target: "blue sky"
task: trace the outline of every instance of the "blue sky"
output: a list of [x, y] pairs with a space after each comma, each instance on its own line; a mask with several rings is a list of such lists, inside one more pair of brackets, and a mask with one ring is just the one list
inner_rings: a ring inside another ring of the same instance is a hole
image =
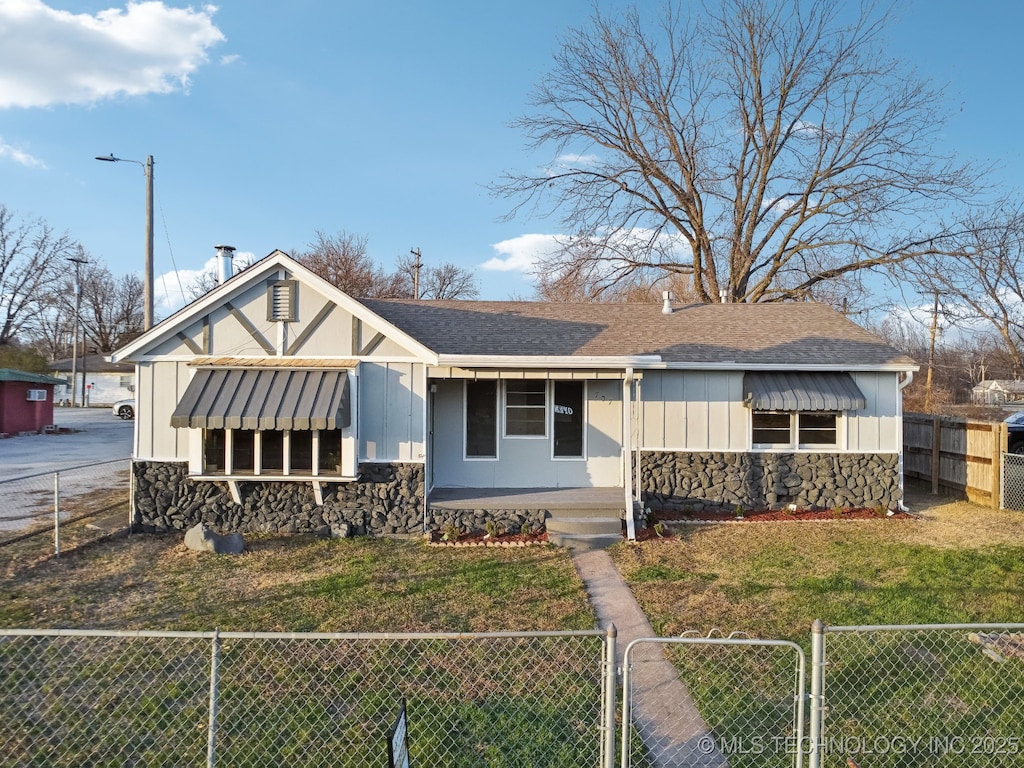
[[[254, 256], [306, 246], [318, 230], [366, 235], [371, 256], [387, 267], [412, 248], [421, 248], [425, 263], [455, 262], [478, 275], [482, 298], [529, 297], [533, 288], [524, 268], [559, 230], [557, 220], [525, 217], [500, 222], [510, 202], [492, 198], [486, 188], [505, 171], [528, 171], [546, 164], [552, 157], [526, 151], [524, 139], [508, 122], [526, 110], [530, 90], [550, 68], [561, 34], [591, 17], [592, 0], [454, 0], [373, 2], [342, 0], [224, 0], [216, 8], [175, 2], [126, 4], [61, 0], [0, 0], [0, 204], [68, 232], [116, 274], [142, 270], [144, 237], [144, 175], [139, 165], [99, 163], [93, 157], [110, 154], [139, 161], [155, 156], [155, 262], [158, 319], [178, 304], [160, 300], [177, 289], [176, 269], [185, 283], [213, 257], [215, 244], [226, 243]], [[899, 2], [899, 21], [888, 34], [892, 50], [938, 84], [946, 84], [953, 117], [943, 139], [963, 158], [996, 163], [998, 181], [1014, 185], [1024, 170], [1020, 136], [1022, 105], [1018, 51], [1024, 4], [1007, 0], [984, 0], [968, 5], [950, 0]], [[656, 12], [661, 2], [641, 0], [640, 6]]]

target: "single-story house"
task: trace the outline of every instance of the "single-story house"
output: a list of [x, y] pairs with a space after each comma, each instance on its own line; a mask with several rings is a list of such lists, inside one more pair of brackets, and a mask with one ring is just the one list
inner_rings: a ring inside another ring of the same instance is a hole
[[718, 508], [897, 506], [902, 500], [902, 391], [918, 368], [913, 361], [827, 306], [815, 303], [682, 305], [586, 304], [487, 301], [357, 300], [327, 283], [278, 250], [143, 334], [111, 357], [135, 365], [137, 409], [134, 451], [136, 521], [145, 530], [183, 529], [201, 521], [221, 530], [345, 530], [363, 533], [420, 533], [453, 524], [466, 529], [489, 519], [507, 530], [550, 523], [561, 497], [615, 508], [631, 533], [636, 511]]
[[1024, 403], [1024, 381], [1012, 380], [984, 380], [975, 385], [972, 389], [972, 402], [976, 404], [995, 405], [1010, 403]]
[[[75, 405], [94, 406], [110, 406], [117, 401], [133, 397], [135, 369], [130, 363], [113, 363], [104, 354], [91, 354], [75, 358], [67, 358], [51, 363], [50, 368], [54, 375], [63, 378], [62, 386], [54, 393], [58, 402], [70, 402], [74, 393]], [[71, 379], [74, 370], [75, 381], [74, 392]]]
[[0, 369], [0, 435], [15, 435], [25, 432], [40, 432], [53, 427], [54, 387], [62, 385], [62, 380], [40, 374], [11, 369]]

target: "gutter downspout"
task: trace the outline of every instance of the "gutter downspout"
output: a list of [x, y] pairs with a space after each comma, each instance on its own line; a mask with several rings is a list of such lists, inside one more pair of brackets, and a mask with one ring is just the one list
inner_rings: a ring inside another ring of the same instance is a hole
[[636, 541], [636, 531], [632, 490], [633, 483], [632, 450], [632, 414], [631, 389], [634, 376], [634, 371], [631, 366], [626, 368], [623, 383], [623, 410], [622, 419], [623, 441], [622, 451], [623, 467], [623, 480], [625, 500], [625, 516], [628, 540]]
[[900, 393], [898, 427], [899, 432], [898, 437], [900, 449], [898, 455], [898, 468], [899, 474], [898, 481], [898, 485], [900, 493], [900, 499], [898, 505], [898, 511], [903, 512], [909, 512], [909, 508], [904, 503], [905, 494], [904, 485], [904, 443], [903, 420], [903, 406], [902, 391], [911, 384], [914, 378], [914, 371], [906, 371], [906, 378], [898, 383], [898, 390]]

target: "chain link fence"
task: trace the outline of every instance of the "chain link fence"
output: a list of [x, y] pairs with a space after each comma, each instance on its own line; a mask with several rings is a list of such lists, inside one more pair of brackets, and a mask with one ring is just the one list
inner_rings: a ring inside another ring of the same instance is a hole
[[1000, 508], [1010, 510], [1024, 510], [1024, 454], [1010, 453], [1002, 453], [1001, 458], [1001, 491]]
[[0, 547], [29, 539], [39, 540], [42, 548], [61, 554], [59, 550], [101, 537], [128, 526], [131, 476], [131, 462], [128, 458], [73, 467], [0, 481]]
[[476, 766], [613, 766], [614, 722], [614, 633], [596, 632], [381, 635], [0, 630], [0, 764], [12, 766], [336, 766], [386, 766], [389, 732], [405, 700], [410, 757], [413, 765], [460, 768]]
[[958, 625], [883, 627], [821, 627], [815, 638], [819, 649], [812, 662], [820, 681], [812, 687], [811, 738], [820, 747], [811, 768], [845, 768], [853, 763], [863, 768], [901, 768], [913, 766], [972, 768], [1006, 768], [1024, 765], [1024, 624], [1006, 625]]
[[805, 656], [799, 645], [786, 641], [737, 638], [679, 638], [638, 639], [628, 646], [624, 655], [622, 755], [622, 768], [660, 768], [664, 766], [692, 766], [696, 768], [743, 768], [747, 766], [801, 766], [801, 737], [804, 732]]

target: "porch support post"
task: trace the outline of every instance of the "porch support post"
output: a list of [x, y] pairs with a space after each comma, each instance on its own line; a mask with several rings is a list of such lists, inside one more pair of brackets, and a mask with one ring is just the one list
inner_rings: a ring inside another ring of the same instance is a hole
[[626, 367], [623, 382], [623, 402], [622, 423], [623, 439], [622, 444], [623, 474], [625, 502], [625, 516], [628, 540], [636, 540], [635, 522], [633, 513], [634, 509], [632, 489], [633, 483], [632, 409], [631, 392], [633, 377], [633, 367]]

